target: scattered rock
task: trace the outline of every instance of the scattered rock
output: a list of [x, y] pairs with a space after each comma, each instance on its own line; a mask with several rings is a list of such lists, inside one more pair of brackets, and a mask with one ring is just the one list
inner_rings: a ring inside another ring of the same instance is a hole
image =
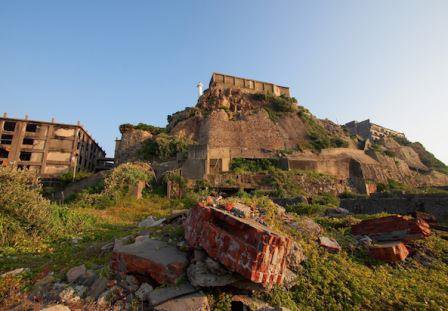
[[81, 299], [85, 294], [87, 290], [88, 289], [84, 286], [79, 285], [81, 286], [76, 286], [74, 287], [70, 286], [66, 288], [59, 293], [59, 297], [62, 302], [69, 303], [76, 303], [80, 301], [81, 301]]
[[153, 291], [153, 287], [147, 283], [142, 283], [138, 289], [135, 293], [135, 296], [141, 301], [149, 301], [149, 294]]
[[188, 283], [185, 283], [177, 286], [159, 287], [150, 292], [149, 296], [149, 300], [152, 306], [156, 306], [164, 302], [172, 299], [177, 297], [193, 293], [198, 291]]
[[46, 308], [41, 309], [41, 311], [70, 311], [70, 308], [64, 305], [56, 304], [58, 305], [53, 305], [45, 307]]
[[184, 224], [185, 230], [185, 238], [191, 247], [202, 247], [210, 257], [218, 261], [231, 271], [236, 272], [255, 283], [260, 283], [267, 287], [283, 283], [283, 272], [286, 267], [286, 256], [291, 246], [291, 240], [287, 237], [275, 232], [251, 219], [245, 219], [239, 218], [224, 210], [213, 207], [209, 207], [200, 203], [191, 209]]
[[83, 263], [83, 265], [77, 266], [70, 269], [66, 274], [67, 281], [71, 283], [75, 281], [86, 273], [86, 268]]
[[111, 267], [117, 272], [121, 272], [126, 274], [131, 273], [136, 273], [149, 276], [161, 284], [171, 283], [175, 284], [184, 274], [188, 261], [185, 253], [178, 250], [177, 248], [159, 240], [150, 239], [149, 237], [141, 237], [133, 243], [128, 245], [124, 245], [119, 242], [115, 244], [112, 256]]
[[116, 286], [113, 287], [103, 292], [98, 298], [97, 302], [99, 306], [105, 307], [110, 305], [114, 302], [121, 297], [122, 291], [122, 289]]
[[91, 270], [87, 270], [76, 282], [82, 285], [89, 287], [96, 281], [97, 277], [97, 275], [95, 271]]
[[126, 284], [126, 288], [131, 292], [135, 292], [139, 287], [139, 282], [136, 277], [135, 277], [132, 275], [126, 275], [125, 280], [124, 280]]
[[380, 260], [388, 262], [403, 261], [409, 255], [409, 251], [403, 243], [399, 241], [392, 241], [394, 242], [379, 243], [373, 244], [369, 249], [369, 253], [371, 257]]
[[349, 214], [350, 214], [349, 210], [348, 210], [344, 208], [339, 207], [335, 208], [327, 208], [325, 212], [325, 215], [329, 217], [338, 217], [345, 216]]
[[371, 238], [377, 241], [410, 241], [427, 237], [432, 233], [427, 222], [421, 219], [415, 219], [398, 215], [393, 215], [379, 218], [365, 220], [351, 227], [353, 235], [367, 235]]
[[29, 269], [27, 268], [19, 268], [14, 270], [13, 270], [2, 274], [1, 276], [2, 278], [9, 277], [13, 277], [15, 276], [29, 271]]
[[90, 296], [94, 298], [95, 299], [97, 299], [101, 293], [105, 291], [107, 287], [107, 279], [103, 277], [100, 277], [94, 282], [89, 291], [88, 296]]
[[324, 232], [324, 229], [319, 225], [312, 219], [308, 217], [300, 217], [299, 219], [291, 223], [290, 224], [290, 225], [303, 235], [310, 237], [316, 237], [320, 235]]
[[155, 307], [154, 310], [159, 311], [210, 311], [210, 308], [207, 296], [200, 292], [196, 293], [177, 298], [167, 301]]
[[150, 216], [145, 219], [141, 221], [138, 223], [138, 227], [153, 227], [161, 225], [165, 220], [165, 218], [162, 218], [158, 220], [154, 220], [156, 219], [152, 216]]
[[297, 280], [298, 276], [294, 272], [289, 269], [286, 269], [284, 273], [284, 284], [283, 282], [284, 287], [288, 290], [292, 288], [293, 286], [297, 284]]
[[199, 261], [200, 262], [193, 263], [188, 267], [187, 271], [187, 275], [190, 282], [193, 286], [208, 287], [214, 287], [225, 286], [230, 284], [236, 281], [236, 280], [232, 275], [228, 273], [224, 274], [216, 274], [212, 272], [212, 271], [205, 262]]
[[306, 256], [304, 255], [302, 247], [296, 242], [294, 241], [292, 245], [291, 249], [287, 256], [287, 262], [289, 269], [294, 270], [292, 271], [297, 271], [301, 269], [301, 264], [306, 258]]
[[254, 215], [253, 214], [252, 208], [244, 204], [236, 202], [237, 203], [233, 203], [233, 208], [231, 209], [231, 213], [238, 217], [243, 218], [249, 218]]
[[324, 247], [328, 250], [334, 252], [338, 252], [342, 249], [341, 248], [339, 244], [335, 239], [323, 236], [318, 238], [320, 239], [319, 240], [320, 246]]

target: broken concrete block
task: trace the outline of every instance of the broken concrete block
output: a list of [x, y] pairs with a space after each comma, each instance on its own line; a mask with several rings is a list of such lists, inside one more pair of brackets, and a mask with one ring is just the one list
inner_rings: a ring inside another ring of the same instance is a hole
[[241, 219], [226, 211], [212, 207], [205, 206], [201, 203], [191, 209], [184, 224], [186, 241], [192, 247], [202, 247], [208, 255], [222, 264], [231, 271], [239, 273], [244, 277], [256, 283], [260, 283], [265, 286], [283, 283], [283, 273], [286, 266], [286, 257], [291, 247], [291, 242], [289, 238], [275, 232], [251, 219]]
[[323, 236], [318, 238], [320, 239], [319, 240], [320, 246], [325, 247], [327, 250], [335, 252], [339, 252], [341, 250], [341, 246], [339, 244], [335, 239]]
[[380, 260], [390, 262], [401, 261], [405, 260], [409, 253], [408, 249], [406, 247], [402, 242], [398, 241], [392, 241], [394, 242], [377, 243], [372, 245], [369, 249], [369, 253], [371, 257]]
[[185, 283], [180, 285], [174, 286], [160, 287], [155, 289], [149, 293], [149, 301], [152, 306], [157, 306], [162, 303], [177, 297], [182, 296], [193, 293], [197, 291], [191, 284]]
[[287, 263], [289, 268], [294, 271], [298, 271], [301, 267], [301, 263], [306, 259], [306, 256], [304, 255], [302, 247], [296, 242], [294, 241], [290, 250], [290, 251], [287, 256]]
[[176, 283], [178, 279], [182, 277], [188, 264], [188, 261], [185, 253], [180, 251], [175, 247], [168, 244], [162, 241], [151, 239], [145, 236], [140, 236], [133, 244], [123, 244], [119, 239], [116, 243], [112, 255], [111, 266], [113, 270], [127, 274], [132, 273], [149, 276], [161, 284], [171, 283], [172, 284]]
[[200, 292], [184, 296], [167, 301], [159, 305], [154, 308], [155, 311], [209, 311], [210, 309], [208, 299], [206, 295]]
[[238, 202], [233, 204], [233, 208], [231, 209], [231, 213], [238, 217], [243, 218], [249, 218], [251, 217], [253, 213], [251, 207], [248, 206], [244, 204]]
[[379, 241], [392, 241], [396, 240], [405, 241], [410, 241], [427, 237], [432, 233], [427, 222], [421, 219], [415, 219], [397, 215], [389, 216], [361, 221], [360, 223], [351, 227], [353, 235], [367, 235], [374, 240]]
[[147, 283], [142, 283], [141, 285], [135, 293], [135, 296], [141, 301], [148, 301], [149, 299], [149, 293], [153, 291], [153, 287]]

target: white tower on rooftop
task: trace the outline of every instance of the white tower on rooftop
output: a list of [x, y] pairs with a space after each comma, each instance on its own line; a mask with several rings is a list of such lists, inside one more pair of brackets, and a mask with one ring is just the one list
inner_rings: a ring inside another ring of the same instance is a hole
[[198, 91], [198, 95], [199, 97], [203, 95], [203, 86], [202, 82], [199, 82], [197, 85]]

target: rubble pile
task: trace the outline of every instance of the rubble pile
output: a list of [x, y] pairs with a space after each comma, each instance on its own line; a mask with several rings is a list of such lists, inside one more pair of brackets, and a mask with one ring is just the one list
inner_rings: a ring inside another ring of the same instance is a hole
[[401, 261], [405, 260], [410, 253], [405, 243], [419, 239], [425, 238], [431, 234], [431, 230], [429, 224], [421, 218], [413, 218], [397, 215], [393, 215], [379, 218], [365, 220], [351, 227], [352, 234], [359, 237], [358, 242], [370, 240], [367, 246], [371, 257], [380, 260], [390, 262]]
[[214, 258], [230, 270], [238, 273], [255, 283], [260, 283], [266, 286], [283, 283], [284, 273], [286, 266], [286, 255], [290, 252], [292, 241], [288, 238], [275, 232], [251, 219], [239, 218], [225, 210], [200, 203], [192, 208], [185, 223], [185, 237], [189, 246], [196, 248], [203, 248], [210, 257]]

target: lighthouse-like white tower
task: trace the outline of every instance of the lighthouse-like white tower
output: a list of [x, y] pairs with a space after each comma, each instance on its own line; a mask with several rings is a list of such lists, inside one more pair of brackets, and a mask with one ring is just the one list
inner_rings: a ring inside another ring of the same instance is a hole
[[203, 95], [203, 86], [202, 82], [199, 82], [197, 85], [198, 91], [198, 95], [199, 97]]

